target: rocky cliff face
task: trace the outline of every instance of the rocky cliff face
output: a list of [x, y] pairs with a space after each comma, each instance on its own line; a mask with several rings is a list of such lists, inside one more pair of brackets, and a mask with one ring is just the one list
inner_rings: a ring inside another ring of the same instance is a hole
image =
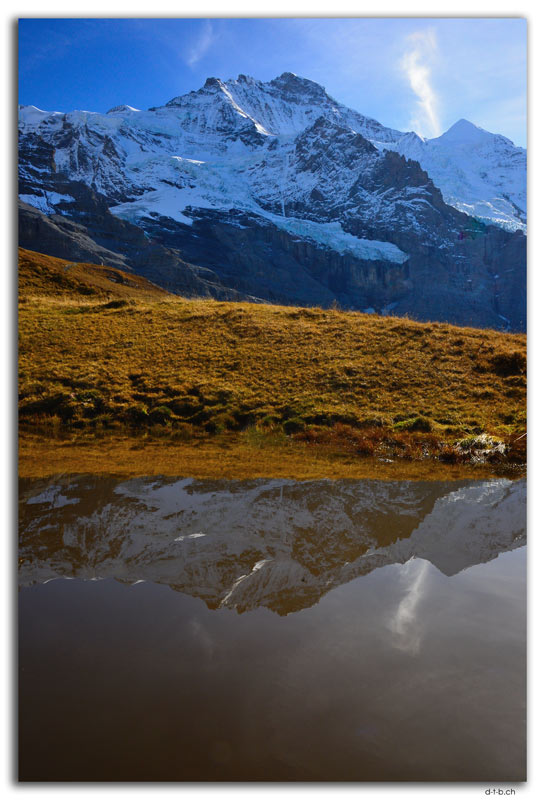
[[[425, 141], [387, 128], [337, 103], [317, 84], [287, 73], [266, 84], [241, 75], [235, 82], [209, 78], [201, 89], [144, 112], [122, 105], [103, 115], [88, 112], [46, 113], [29, 106], [20, 110], [20, 198], [36, 210], [21, 212], [21, 246], [65, 257], [74, 242], [78, 255], [98, 249], [92, 261], [111, 251], [128, 266], [171, 291], [227, 297], [237, 296], [286, 303], [330, 305], [333, 301], [346, 308], [410, 314], [417, 318], [521, 330], [525, 328], [524, 150], [463, 121], [437, 140]], [[460, 210], [482, 212], [480, 220]]]
[[19, 201], [19, 246], [60, 258], [88, 263], [106, 264], [137, 273], [175, 294], [210, 297], [221, 300], [235, 300], [258, 301], [253, 297], [223, 284], [215, 271], [185, 262], [181, 257], [180, 252], [149, 239], [141, 229], [113, 216], [95, 194], [82, 184], [75, 183], [72, 190], [78, 197], [78, 223], [65, 215], [57, 213], [47, 216], [34, 207]]

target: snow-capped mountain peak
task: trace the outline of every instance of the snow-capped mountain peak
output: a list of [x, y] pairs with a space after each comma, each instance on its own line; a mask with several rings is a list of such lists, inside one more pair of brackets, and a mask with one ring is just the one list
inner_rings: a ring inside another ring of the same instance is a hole
[[140, 113], [140, 109], [138, 109], [126, 104], [122, 104], [114, 107], [108, 110], [107, 114], [120, 114], [133, 113], [135, 112]]
[[[282, 301], [331, 303], [334, 297], [350, 307], [388, 309], [412, 291], [420, 272], [447, 270], [448, 293], [465, 291], [469, 285], [494, 298], [477, 318], [465, 300], [430, 302], [418, 314], [460, 321], [460, 309], [467, 309], [467, 321], [495, 325], [507, 318], [522, 326], [522, 299], [514, 310], [486, 277], [503, 270], [495, 243], [484, 247], [467, 243], [463, 228], [477, 224], [470, 216], [511, 231], [525, 228], [525, 150], [462, 119], [439, 138], [427, 140], [412, 132], [397, 131], [337, 102], [320, 84], [287, 71], [267, 83], [243, 74], [234, 79], [208, 78], [202, 87], [144, 111], [121, 103], [105, 113], [81, 111], [48, 113], [32, 106], [20, 109], [20, 198], [47, 215], [61, 214], [81, 222], [81, 185], [100, 195], [102, 204], [121, 221], [138, 226], [149, 238], [179, 250], [187, 260], [202, 267], [238, 275], [243, 253], [255, 259], [256, 241], [233, 243], [233, 265], [227, 270], [225, 244], [210, 245], [222, 225], [241, 231], [251, 228], [264, 250], [259, 285], [253, 285], [253, 272], [243, 280], [251, 295]], [[281, 290], [272, 292], [270, 284], [274, 273], [270, 236], [284, 254], [278, 258], [287, 271]], [[523, 268], [523, 242], [516, 245], [516, 269]], [[285, 257], [285, 248], [297, 250], [296, 265]], [[302, 268], [301, 287], [292, 276]], [[395, 307], [400, 313], [414, 310], [410, 305]], [[512, 270], [513, 257], [503, 266]]]
[[478, 147], [487, 146], [494, 146], [494, 143], [500, 143], [504, 146], [508, 146], [515, 148], [514, 144], [508, 138], [498, 134], [494, 134], [482, 128], [467, 120], [462, 118], [452, 125], [448, 130], [435, 140], [430, 141], [441, 141], [449, 146], [473, 146]]
[[455, 123], [444, 133], [438, 138], [453, 143], [480, 143], [485, 139], [489, 138], [494, 135], [465, 119], [462, 118]]
[[406, 134], [396, 142], [385, 146], [419, 162], [442, 192], [445, 201], [464, 213], [509, 230], [526, 230], [526, 152], [523, 148], [517, 147], [506, 137], [491, 133], [465, 119], [460, 119], [438, 138], [424, 140], [413, 133]]
[[369, 138], [387, 142], [394, 142], [401, 134], [383, 126], [375, 120], [366, 117], [342, 105], [328, 95], [324, 87], [315, 82], [288, 71], [267, 83], [242, 74], [237, 78], [224, 81], [215, 77], [209, 77], [201, 89], [173, 98], [165, 106], [150, 108], [152, 112], [168, 109], [183, 109], [190, 112], [197, 108], [209, 107], [211, 117], [217, 102], [229, 105], [238, 113], [253, 121], [259, 131], [266, 135], [281, 136], [295, 136], [317, 120], [321, 116], [350, 128]]

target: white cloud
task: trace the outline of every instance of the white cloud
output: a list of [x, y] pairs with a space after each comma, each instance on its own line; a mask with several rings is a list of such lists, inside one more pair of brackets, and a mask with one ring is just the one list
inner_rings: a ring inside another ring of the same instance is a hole
[[192, 618], [190, 621], [190, 626], [195, 639], [202, 649], [202, 651], [206, 657], [210, 660], [214, 657], [216, 648], [211, 636], [201, 622], [196, 618]]
[[426, 590], [426, 579], [430, 571], [430, 563], [424, 560], [415, 559], [408, 562], [401, 570], [401, 576], [407, 583], [407, 590], [399, 605], [389, 621], [388, 626], [393, 636], [392, 643], [397, 648], [415, 654], [419, 651], [422, 637], [422, 632], [418, 623], [418, 606]]
[[418, 99], [411, 121], [411, 126], [419, 135], [437, 137], [441, 132], [438, 110], [439, 100], [431, 81], [431, 71], [436, 58], [437, 48], [437, 41], [433, 30], [428, 30], [413, 33], [406, 38], [409, 46], [402, 59], [401, 64], [402, 69], [411, 87]]
[[189, 50], [185, 59], [188, 66], [192, 67], [200, 61], [209, 49], [215, 37], [214, 36], [213, 27], [210, 20], [205, 20], [200, 34]]

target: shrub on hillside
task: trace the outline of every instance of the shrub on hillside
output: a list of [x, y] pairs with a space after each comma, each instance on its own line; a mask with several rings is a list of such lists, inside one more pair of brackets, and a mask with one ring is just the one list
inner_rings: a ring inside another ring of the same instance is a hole
[[148, 423], [149, 419], [148, 410], [146, 406], [141, 403], [137, 403], [127, 407], [124, 413], [124, 416], [127, 422], [132, 425], [139, 426]]
[[149, 413], [149, 418], [152, 423], [161, 425], [171, 421], [173, 416], [173, 413], [171, 409], [164, 405], [159, 405], [152, 409]]
[[431, 432], [432, 428], [432, 423], [428, 418], [421, 416], [417, 416], [412, 418], [398, 422], [394, 425], [394, 429], [400, 431], [408, 431]]
[[305, 427], [305, 422], [299, 417], [293, 417], [283, 422], [283, 429], [286, 434], [290, 435], [302, 431]]
[[76, 414], [77, 410], [77, 405], [74, 401], [74, 396], [66, 392], [56, 392], [56, 393], [39, 398], [35, 400], [22, 403], [20, 407], [20, 412], [21, 416], [39, 416], [43, 415], [59, 417], [64, 423], [72, 420]]
[[490, 360], [493, 371], [498, 375], [503, 377], [524, 374], [526, 370], [526, 356], [523, 351], [515, 350], [513, 351], [501, 351], [493, 355]]

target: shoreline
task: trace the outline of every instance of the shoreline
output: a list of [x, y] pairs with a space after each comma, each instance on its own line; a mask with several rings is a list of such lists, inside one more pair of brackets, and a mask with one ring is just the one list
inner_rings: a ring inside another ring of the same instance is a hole
[[66, 474], [100, 474], [124, 477], [165, 476], [189, 477], [202, 479], [248, 480], [266, 478], [301, 480], [343, 479], [366, 480], [481, 480], [497, 478], [518, 479], [526, 476], [526, 465], [475, 463], [449, 464], [430, 457], [417, 460], [391, 459], [372, 456], [362, 456], [288, 439], [280, 445], [265, 440], [257, 444], [230, 437], [216, 437], [196, 442], [162, 441], [123, 436], [112, 436], [91, 440], [55, 439], [20, 431], [18, 453], [19, 479], [44, 479]]

